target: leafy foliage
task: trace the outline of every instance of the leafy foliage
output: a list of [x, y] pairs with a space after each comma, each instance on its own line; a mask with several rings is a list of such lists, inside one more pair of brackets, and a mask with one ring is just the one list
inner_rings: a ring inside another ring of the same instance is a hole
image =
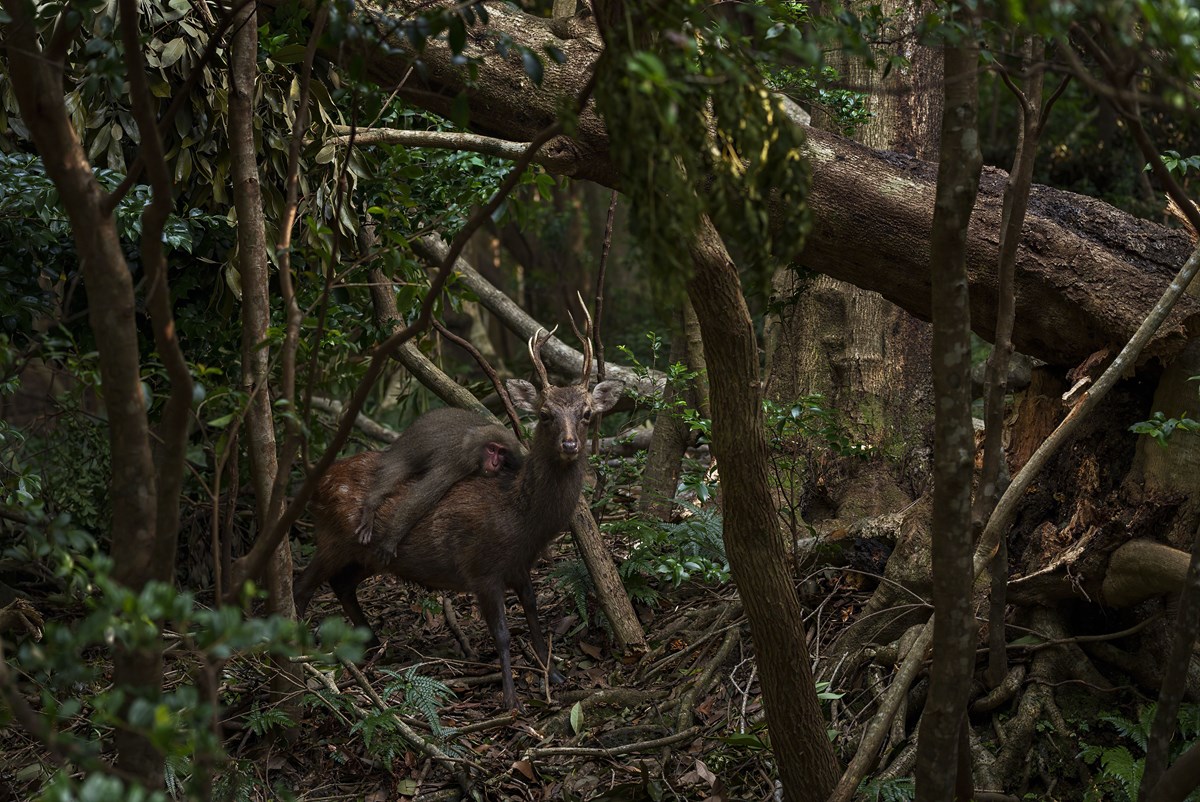
[[[237, 605], [211, 609], [198, 604], [193, 594], [153, 581], [137, 592], [112, 579], [113, 563], [88, 532], [79, 529], [65, 512], [52, 519], [41, 517], [38, 506], [27, 507], [36, 523], [11, 536], [0, 557], [25, 563], [34, 560], [48, 568], [61, 589], [62, 601], [83, 609], [78, 617], [55, 617], [46, 622], [42, 641], [22, 641], [9, 667], [21, 675], [24, 694], [34, 693], [47, 726], [83, 773], [56, 771], [40, 794], [44, 799], [166, 799], [134, 791], [98, 769], [104, 739], [116, 728], [131, 728], [147, 736], [172, 768], [171, 784], [189, 797], [197, 793], [199, 778], [185, 774], [184, 767], [213, 763], [223, 755], [223, 747], [212, 730], [213, 702], [188, 680], [169, 688], [113, 686], [106, 676], [106, 663], [96, 658], [100, 649], [118, 641], [130, 649], [147, 648], [161, 638], [163, 622], [168, 621], [193, 660], [206, 664], [270, 654], [287, 657], [313, 645], [306, 627], [279, 617], [245, 618]], [[361, 653], [362, 636], [340, 622], [322, 630], [325, 645], [334, 654], [356, 659]], [[275, 709], [263, 709], [250, 716], [250, 727], [260, 734], [290, 723]]]
[[[1099, 768], [1092, 785], [1087, 789], [1084, 798], [1087, 802], [1099, 802], [1104, 799], [1132, 802], [1137, 799], [1145, 764], [1145, 754], [1150, 732], [1156, 712], [1156, 704], [1141, 707], [1135, 719], [1111, 712], [1102, 713], [1098, 718], [1109, 725], [1121, 739], [1132, 744], [1137, 754], [1124, 742], [1106, 746], [1081, 742], [1079, 757], [1087, 763]], [[1183, 704], [1178, 719], [1178, 732], [1180, 736], [1172, 746], [1170, 760], [1174, 759], [1200, 740], [1200, 704]], [[1190, 802], [1200, 801], [1200, 789], [1192, 792], [1187, 798]]]
[[296, 722], [285, 712], [276, 707], [262, 707], [256, 704], [247, 716], [246, 723], [247, 727], [258, 736], [263, 737], [274, 731], [281, 731], [296, 726]]
[[[764, 272], [780, 257], [795, 252], [807, 228], [805, 201], [809, 173], [802, 157], [803, 137], [800, 127], [791, 125], [780, 102], [769, 93], [759, 65], [776, 57], [811, 55], [796, 26], [771, 3], [739, 5], [737, 25], [709, 12], [711, 5], [697, 0], [672, 0], [625, 12], [628, 16], [607, 39], [596, 97], [610, 134], [611, 156], [632, 204], [631, 230], [661, 280], [678, 282], [691, 271], [688, 251], [680, 245], [691, 241], [703, 215], [709, 215], [747, 267]], [[642, 34], [662, 40], [651, 49]]]
[[[607, 535], [630, 543], [629, 554], [618, 564], [618, 573], [630, 598], [648, 605], [656, 605], [661, 597], [663, 584], [677, 587], [685, 581], [694, 581], [719, 585], [730, 581], [730, 571], [722, 537], [722, 521], [716, 513], [706, 509], [698, 509], [677, 524], [637, 518], [604, 522], [600, 528]], [[550, 574], [557, 586], [571, 595], [576, 610], [586, 627], [590, 622], [588, 597], [594, 590], [590, 574], [582, 560], [569, 560], [557, 564]]]
[[867, 780], [862, 786], [861, 795], [870, 802], [912, 802], [916, 797], [914, 778], [902, 777], [885, 780]]
[[455, 696], [448, 686], [435, 678], [418, 673], [419, 664], [410, 667], [401, 673], [387, 669], [384, 673], [391, 677], [392, 681], [386, 686], [382, 696], [386, 701], [398, 693], [403, 693], [403, 708], [420, 714], [427, 720], [435, 737], [441, 737], [445, 731], [440, 723], [439, 710], [447, 701]]
[[[1169, 172], [1177, 173], [1181, 176], [1186, 176], [1189, 170], [1196, 170], [1200, 171], [1200, 155], [1193, 155], [1185, 157], [1181, 156], [1179, 152], [1174, 150], [1167, 150], [1160, 157], [1163, 164]], [[1147, 165], [1145, 169], [1147, 172], [1151, 170], [1151, 166]]]
[[[1148, 435], [1164, 448], [1175, 431], [1200, 432], [1200, 422], [1182, 414], [1179, 418], [1168, 418], [1160, 411], [1155, 411], [1148, 420], [1134, 423], [1128, 429], [1134, 433]], [[1189, 381], [1200, 381], [1200, 376], [1189, 377]]]

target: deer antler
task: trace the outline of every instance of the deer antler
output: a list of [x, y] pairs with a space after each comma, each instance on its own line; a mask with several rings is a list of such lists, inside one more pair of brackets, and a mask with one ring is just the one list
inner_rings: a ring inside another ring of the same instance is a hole
[[532, 361], [541, 383], [541, 387], [543, 391], [550, 385], [546, 369], [540, 357], [540, 349], [545, 343], [554, 333], [558, 328], [556, 325], [553, 330], [546, 332], [543, 327], [539, 327], [533, 336], [528, 340], [527, 344]]
[[577, 296], [585, 318], [585, 329], [582, 335], [575, 323], [573, 315], [568, 310], [568, 314], [573, 332], [582, 343], [584, 359], [581, 380], [581, 385], [586, 389], [589, 381], [593, 356], [591, 340], [592, 324], [592, 319], [586, 304], [581, 295], [577, 290]]

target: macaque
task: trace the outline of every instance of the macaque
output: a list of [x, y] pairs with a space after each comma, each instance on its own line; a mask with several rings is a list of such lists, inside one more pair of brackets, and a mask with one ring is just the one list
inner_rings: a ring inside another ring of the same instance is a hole
[[390, 557], [415, 524], [432, 509], [452, 485], [470, 475], [496, 476], [501, 470], [518, 471], [522, 462], [520, 445], [512, 433], [500, 425], [491, 423], [476, 413], [456, 408], [439, 408], [421, 415], [384, 451], [370, 491], [363, 503], [360, 521], [356, 531], [360, 544], [372, 543], [375, 514], [381, 503], [398, 485], [416, 477], [396, 504], [390, 520], [380, 527], [377, 547]]

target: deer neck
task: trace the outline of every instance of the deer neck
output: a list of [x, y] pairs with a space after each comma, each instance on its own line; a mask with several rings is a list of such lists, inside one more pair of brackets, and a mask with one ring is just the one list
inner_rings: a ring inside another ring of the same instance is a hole
[[538, 530], [538, 536], [549, 538], [555, 535], [568, 525], [577, 504], [584, 478], [585, 457], [581, 455], [572, 462], [564, 462], [560, 459], [556, 448], [552, 445], [547, 448], [532, 448], [521, 470], [518, 497], [523, 506], [524, 517]]

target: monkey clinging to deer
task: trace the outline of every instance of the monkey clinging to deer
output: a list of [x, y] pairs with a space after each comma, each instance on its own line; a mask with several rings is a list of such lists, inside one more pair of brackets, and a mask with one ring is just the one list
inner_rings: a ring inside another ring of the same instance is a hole
[[467, 410], [442, 407], [420, 416], [381, 454], [377, 473], [364, 503], [356, 533], [363, 546], [372, 542], [375, 513], [382, 501], [407, 480], [418, 477], [394, 506], [389, 519], [380, 527], [381, 537], [376, 540], [377, 546], [387, 556], [392, 555], [415, 523], [425, 516], [457, 481], [471, 475], [494, 476], [504, 469], [516, 473], [522, 462], [520, 445], [511, 432]]
[[[505, 612], [505, 590], [514, 589], [523, 607], [535, 653], [553, 682], [562, 678], [549, 662], [549, 650], [540, 628], [530, 570], [548, 544], [566, 528], [579, 500], [586, 465], [584, 444], [592, 415], [609, 410], [619, 398], [622, 384], [607, 380], [588, 391], [592, 355], [588, 334], [583, 334], [584, 363], [580, 382], [562, 387], [551, 385], [539, 353], [550, 334], [540, 330], [529, 342], [530, 354], [542, 387], [518, 379], [506, 384], [517, 407], [538, 414], [539, 421], [525, 459], [515, 471], [503, 467], [497, 476], [481, 475], [482, 461], [458, 467], [470, 473], [450, 486], [439, 499], [429, 489], [420, 503], [433, 505], [429, 512], [414, 520], [406, 536], [394, 539], [389, 528], [399, 505], [422, 483], [414, 478], [386, 492], [378, 511], [385, 524], [378, 531], [381, 541], [394, 543], [394, 554], [361, 543], [357, 533], [366, 501], [373, 494], [387, 455], [382, 452], [365, 452], [335, 463], [321, 479], [312, 502], [316, 553], [294, 586], [297, 611], [302, 617], [316, 588], [328, 580], [352, 624], [371, 629], [357, 598], [357, 586], [367, 577], [386, 572], [431, 588], [474, 593], [499, 654], [505, 706], [517, 707], [510, 658], [510, 639]], [[476, 461], [482, 443], [476, 439]]]

